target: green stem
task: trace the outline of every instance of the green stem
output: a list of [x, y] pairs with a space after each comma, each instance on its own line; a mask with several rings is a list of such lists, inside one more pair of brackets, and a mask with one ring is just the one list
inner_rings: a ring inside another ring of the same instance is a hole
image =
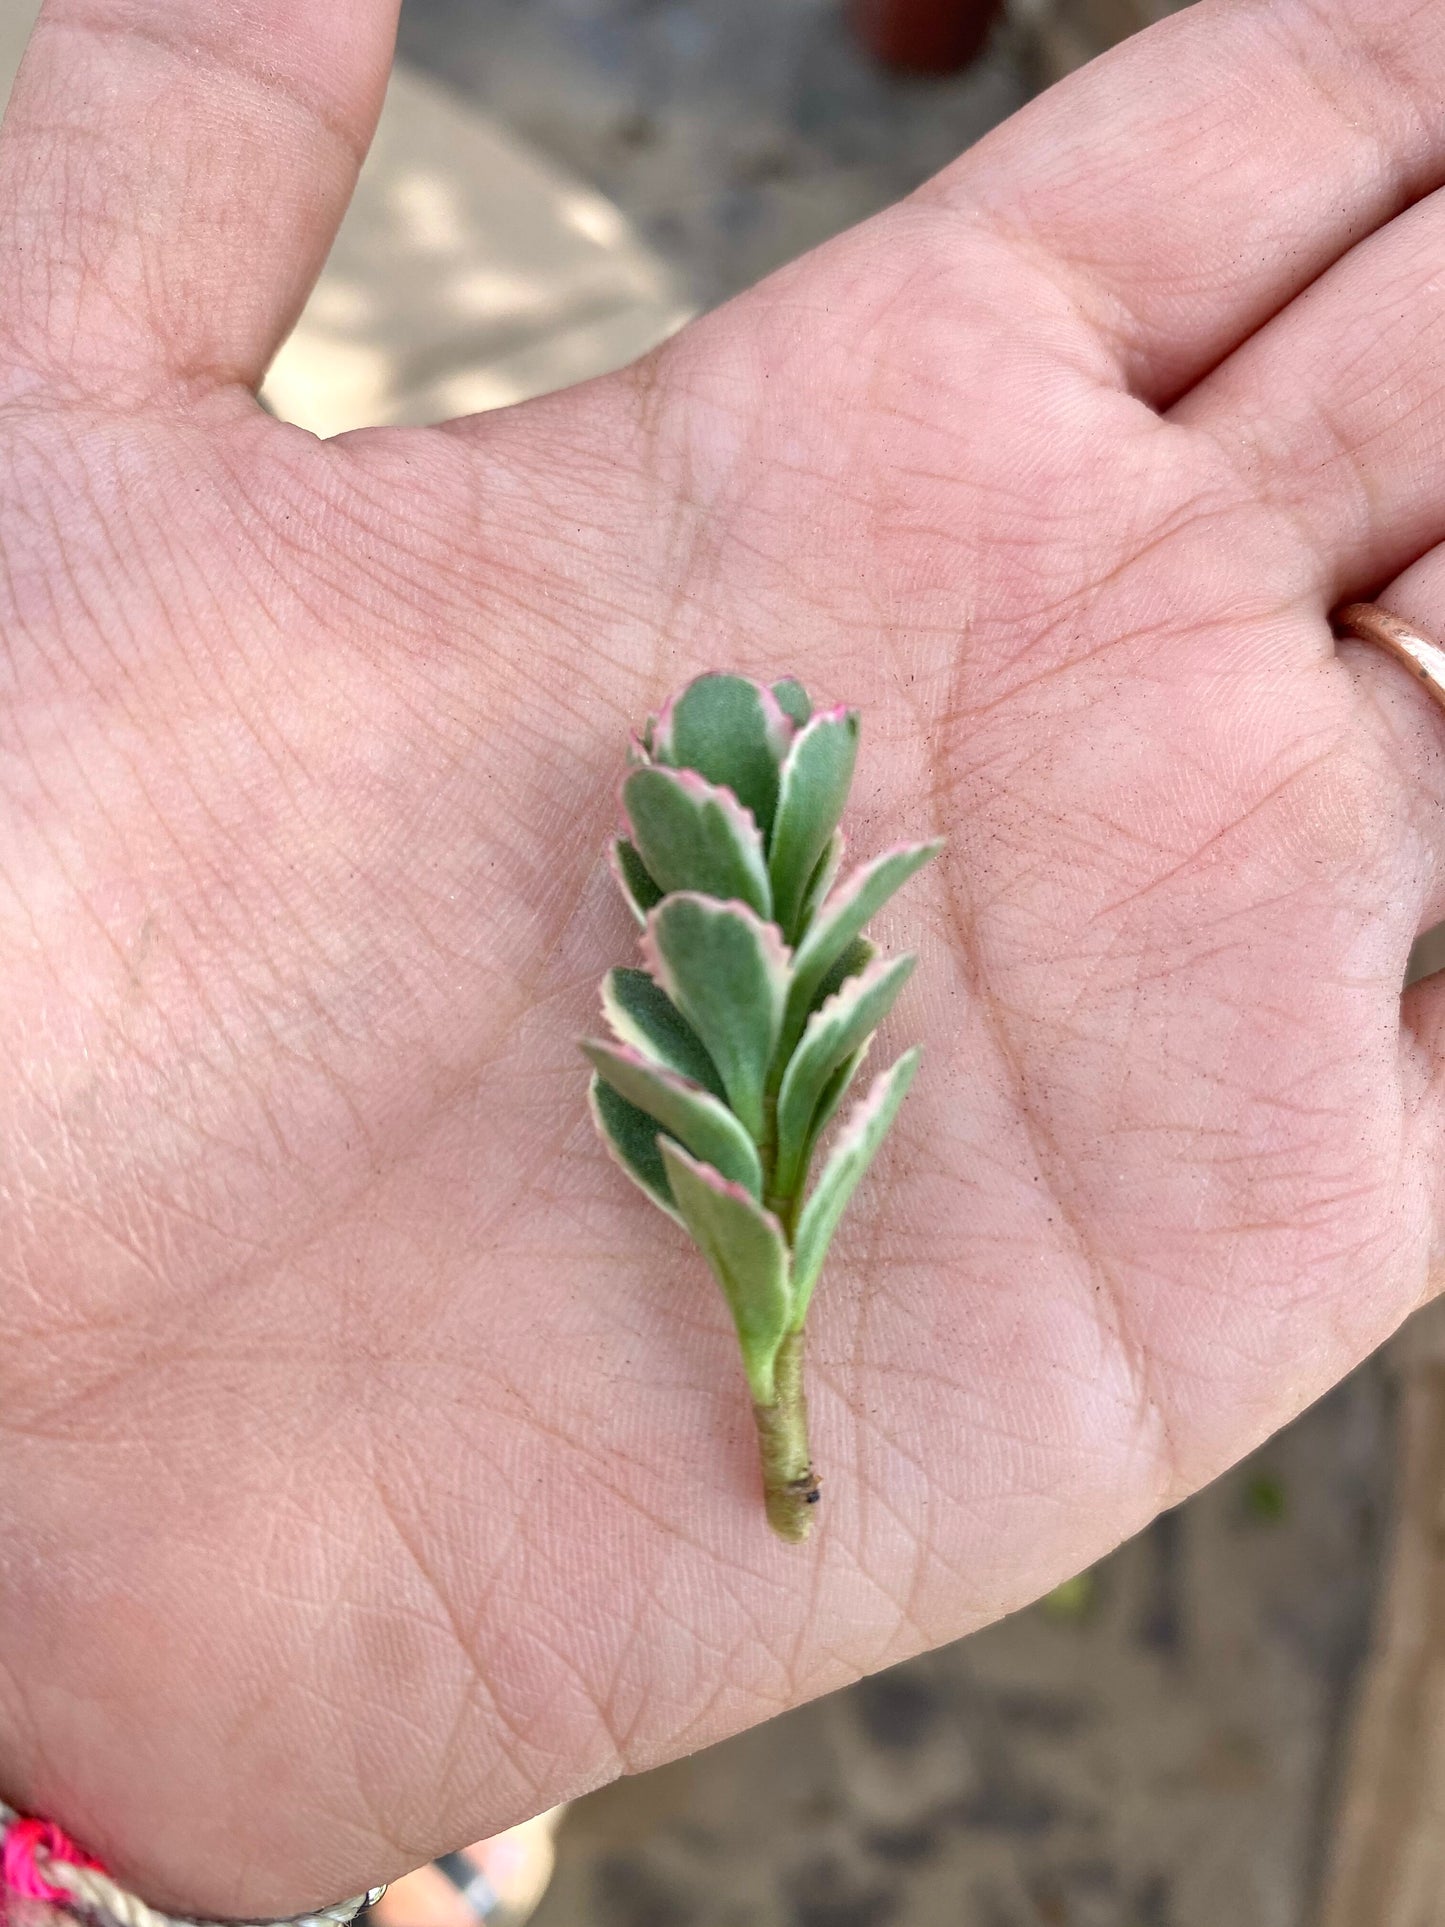
[[780, 1347], [775, 1368], [775, 1396], [771, 1405], [754, 1404], [763, 1476], [767, 1520], [779, 1537], [794, 1544], [807, 1538], [812, 1523], [812, 1508], [819, 1499], [819, 1481], [812, 1467], [807, 1435], [806, 1402], [802, 1385], [803, 1332], [788, 1333]]

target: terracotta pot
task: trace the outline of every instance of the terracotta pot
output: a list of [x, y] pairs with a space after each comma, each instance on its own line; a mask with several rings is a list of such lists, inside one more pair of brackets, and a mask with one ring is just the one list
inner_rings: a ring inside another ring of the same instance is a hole
[[852, 12], [857, 30], [872, 55], [884, 64], [911, 72], [940, 74], [959, 70], [980, 53], [991, 29], [1003, 11], [1003, 0], [853, 0]]

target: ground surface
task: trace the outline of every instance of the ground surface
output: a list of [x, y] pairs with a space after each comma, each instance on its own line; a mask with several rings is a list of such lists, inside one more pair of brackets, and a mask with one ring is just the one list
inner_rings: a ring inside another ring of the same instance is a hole
[[660, 252], [682, 265], [698, 303], [709, 305], [904, 193], [1022, 102], [1029, 90], [1025, 36], [1005, 30], [987, 58], [956, 80], [890, 80], [861, 57], [834, 0], [404, 0], [401, 52], [572, 167], [618, 202]]
[[[574, 1808], [563, 1832], [560, 1871], [535, 1927], [1088, 1927], [1309, 1927], [1343, 1710], [1365, 1640], [1388, 1503], [1388, 1378], [1377, 1363], [1229, 1478], [1112, 1558], [1073, 1617], [1043, 1608], [681, 1764], [614, 1788]], [[974, 71], [949, 83], [898, 82], [868, 68], [829, 0], [406, 0], [402, 53], [604, 189], [684, 273], [699, 304], [710, 304], [910, 188], [1026, 97], [1034, 70], [1026, 36], [1010, 29]]]

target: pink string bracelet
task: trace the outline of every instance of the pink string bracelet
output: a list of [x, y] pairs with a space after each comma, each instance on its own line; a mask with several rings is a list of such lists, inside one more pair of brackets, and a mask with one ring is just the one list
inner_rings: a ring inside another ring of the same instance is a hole
[[[187, 1917], [170, 1916], [153, 1908], [113, 1880], [96, 1861], [77, 1846], [54, 1822], [23, 1816], [0, 1801], [0, 1890], [114, 1923], [116, 1927], [213, 1927]], [[245, 1927], [347, 1927], [365, 1906], [374, 1904], [387, 1890], [379, 1885], [361, 1895], [285, 1922], [247, 1923]]]
[[35, 1818], [17, 1817], [6, 1825], [3, 1844], [0, 1848], [0, 1877], [6, 1890], [26, 1898], [64, 1905], [68, 1904], [69, 1895], [41, 1872], [41, 1859], [50, 1866], [60, 1863], [99, 1870], [99, 1863], [79, 1849], [55, 1823]]

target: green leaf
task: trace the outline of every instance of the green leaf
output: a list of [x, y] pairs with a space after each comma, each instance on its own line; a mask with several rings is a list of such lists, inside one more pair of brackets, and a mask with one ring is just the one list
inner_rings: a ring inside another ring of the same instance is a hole
[[803, 1171], [805, 1176], [818, 1142], [835, 1115], [873, 1043], [871, 1035], [833, 1071], [825, 1084], [809, 1127], [803, 1161]]
[[852, 1111], [801, 1214], [794, 1242], [793, 1329], [801, 1328], [812, 1292], [840, 1218], [887, 1133], [917, 1071], [921, 1053], [915, 1048], [904, 1055], [874, 1081], [865, 1097]]
[[846, 846], [846, 839], [841, 831], [835, 830], [829, 840], [805, 889], [799, 922], [799, 931], [806, 932], [819, 906], [833, 887], [842, 864]]
[[753, 1398], [757, 1404], [770, 1405], [775, 1397], [774, 1368], [778, 1349], [789, 1327], [791, 1308], [787, 1247], [778, 1221], [745, 1191], [664, 1139], [661, 1147], [667, 1178], [679, 1212], [717, 1277], [731, 1309]]
[[620, 1042], [631, 1046], [665, 1067], [703, 1086], [720, 1099], [726, 1097], [719, 1075], [700, 1040], [663, 991], [644, 970], [616, 968], [609, 972], [602, 985], [602, 1006], [609, 1025]]
[[615, 1161], [665, 1213], [678, 1222], [683, 1222], [673, 1202], [659, 1146], [658, 1126], [655, 1120], [626, 1100], [594, 1073], [589, 1086], [589, 1099], [596, 1129]]
[[634, 845], [627, 838], [619, 837], [611, 843], [609, 854], [614, 877], [625, 900], [640, 924], [645, 924], [647, 912], [661, 899], [663, 893], [649, 873]]
[[777, 1155], [771, 1190], [779, 1197], [792, 1197], [803, 1175], [804, 1161], [811, 1144], [811, 1128], [830, 1075], [868, 1039], [885, 1018], [917, 962], [913, 955], [878, 960], [849, 982], [810, 1016], [798, 1049], [790, 1060], [779, 1091], [777, 1107]]
[[718, 1100], [689, 1080], [650, 1062], [637, 1050], [596, 1040], [585, 1040], [580, 1047], [604, 1082], [636, 1108], [647, 1113], [669, 1134], [728, 1178], [761, 1197], [762, 1167], [754, 1144], [737, 1118]]
[[763, 1136], [765, 1085], [782, 1018], [788, 979], [788, 953], [777, 930], [740, 903], [722, 904], [688, 891], [670, 895], [651, 912], [642, 943], [649, 970], [701, 1040], [720, 1075], [731, 1106], [755, 1141]]
[[801, 729], [811, 719], [812, 705], [804, 687], [796, 678], [788, 677], [772, 684], [772, 693], [780, 706], [796, 727]]
[[779, 767], [793, 734], [792, 724], [772, 691], [748, 679], [731, 674], [713, 673], [696, 678], [663, 710], [653, 736], [653, 754], [656, 762], [695, 771], [710, 782], [728, 788], [752, 815], [765, 837], [771, 828], [778, 793]]
[[814, 716], [794, 739], [781, 769], [779, 794], [769, 850], [769, 865], [775, 918], [787, 938], [796, 938], [811, 879], [825, 854], [847, 799], [856, 761], [859, 721], [857, 712], [838, 709]]
[[940, 840], [923, 844], [898, 846], [854, 870], [846, 880], [833, 889], [819, 909], [793, 955], [792, 978], [781, 1040], [783, 1055], [791, 1055], [825, 979], [870, 918], [878, 912], [893, 893], [943, 848]]
[[740, 899], [766, 918], [771, 912], [771, 895], [762, 840], [756, 824], [729, 790], [718, 787], [691, 770], [661, 768], [654, 765], [633, 769], [622, 789], [635, 844], [648, 872], [664, 893], [692, 889], [720, 899]]
[[836, 994], [846, 981], [862, 972], [878, 955], [877, 947], [866, 937], [856, 937], [843, 951], [817, 987], [811, 1009], [816, 1010], [830, 997]]

